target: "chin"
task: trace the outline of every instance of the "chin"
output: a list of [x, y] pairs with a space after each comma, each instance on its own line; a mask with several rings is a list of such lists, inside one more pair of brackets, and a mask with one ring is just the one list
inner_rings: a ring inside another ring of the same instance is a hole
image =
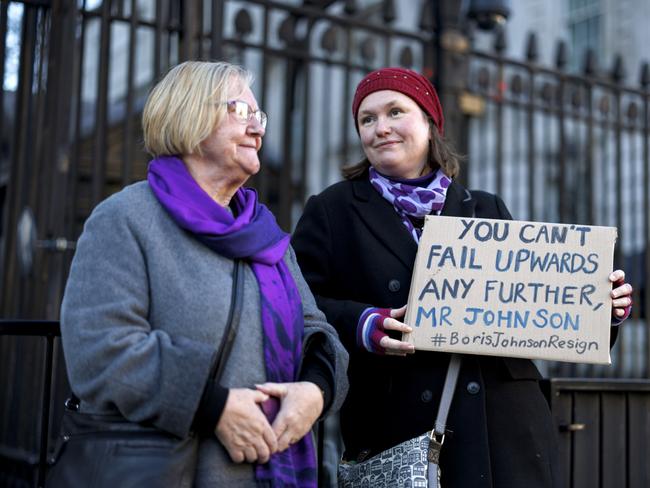
[[249, 176], [253, 176], [257, 174], [260, 170], [260, 165], [259, 163], [246, 169]]

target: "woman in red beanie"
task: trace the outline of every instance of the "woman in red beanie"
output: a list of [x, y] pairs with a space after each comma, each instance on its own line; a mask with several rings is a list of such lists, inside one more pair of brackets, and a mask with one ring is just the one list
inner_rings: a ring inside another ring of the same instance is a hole
[[[413, 71], [400, 68], [384, 68], [368, 74], [357, 86], [352, 108], [355, 123], [366, 158], [361, 163], [344, 169], [344, 180], [310, 199], [294, 233], [293, 244], [303, 273], [328, 321], [334, 325], [350, 354], [350, 391], [341, 413], [341, 427], [345, 446], [344, 459], [360, 461], [432, 429], [450, 357], [448, 353], [419, 351], [416, 355], [411, 345], [396, 339], [410, 328], [402, 323], [417, 249], [425, 215], [512, 219], [500, 197], [480, 191], [469, 192], [454, 180], [459, 170], [458, 156], [443, 138], [444, 118], [435, 89], [425, 77]], [[441, 457], [442, 484], [445, 488], [518, 487], [562, 487], [553, 422], [548, 406], [537, 382], [541, 377], [533, 362], [526, 359], [464, 355], [447, 425], [447, 434]], [[631, 286], [624, 283], [624, 273], [619, 270], [612, 273], [613, 322], [619, 323], [629, 315]], [[400, 473], [385, 473], [397, 481]]]

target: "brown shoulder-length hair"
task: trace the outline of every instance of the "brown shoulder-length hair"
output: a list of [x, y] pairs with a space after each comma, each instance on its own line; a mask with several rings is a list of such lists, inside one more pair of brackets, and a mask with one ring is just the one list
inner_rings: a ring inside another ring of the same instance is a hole
[[[433, 123], [429, 118], [432, 136], [430, 142], [428, 163], [433, 172], [441, 168], [445, 175], [453, 179], [459, 174], [460, 168], [460, 163], [464, 157], [457, 153], [452, 143], [440, 135]], [[353, 164], [344, 166], [341, 170], [342, 176], [346, 179], [353, 179], [358, 177], [365, 173], [371, 166], [367, 157], [360, 162]]]

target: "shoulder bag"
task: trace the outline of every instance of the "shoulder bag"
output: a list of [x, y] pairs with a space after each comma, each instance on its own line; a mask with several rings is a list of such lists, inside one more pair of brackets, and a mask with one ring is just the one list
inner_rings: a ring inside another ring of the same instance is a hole
[[[116, 488], [167, 487], [189, 488], [193, 486], [198, 460], [199, 437], [193, 433], [182, 439], [154, 427], [132, 423], [119, 414], [96, 415], [79, 412], [79, 399], [73, 396], [66, 401], [62, 427], [54, 457], [55, 463], [50, 469], [45, 486], [49, 488], [66, 487]], [[236, 259], [233, 272], [233, 288], [227, 324], [218, 350], [217, 359], [212, 367], [211, 376], [219, 382], [234, 341], [240, 321], [244, 280], [243, 263]]]
[[447, 417], [453, 396], [460, 368], [461, 358], [458, 354], [452, 354], [448, 368], [441, 399], [433, 430], [395, 446], [359, 463], [351, 462], [340, 462], [338, 469], [338, 486], [344, 488], [371, 487], [376, 488], [402, 486], [440, 488], [440, 478], [439, 457], [444, 440]]

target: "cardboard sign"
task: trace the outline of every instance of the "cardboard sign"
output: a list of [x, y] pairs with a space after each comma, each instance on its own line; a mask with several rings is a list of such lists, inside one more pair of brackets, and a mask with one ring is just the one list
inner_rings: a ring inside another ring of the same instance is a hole
[[543, 359], [572, 362], [610, 364], [611, 284], [608, 278], [613, 266], [613, 250], [617, 235], [617, 228], [532, 222], [434, 216], [427, 217], [418, 249], [411, 285], [405, 322], [413, 328], [413, 333], [404, 335], [403, 340], [414, 343], [415, 349]]

